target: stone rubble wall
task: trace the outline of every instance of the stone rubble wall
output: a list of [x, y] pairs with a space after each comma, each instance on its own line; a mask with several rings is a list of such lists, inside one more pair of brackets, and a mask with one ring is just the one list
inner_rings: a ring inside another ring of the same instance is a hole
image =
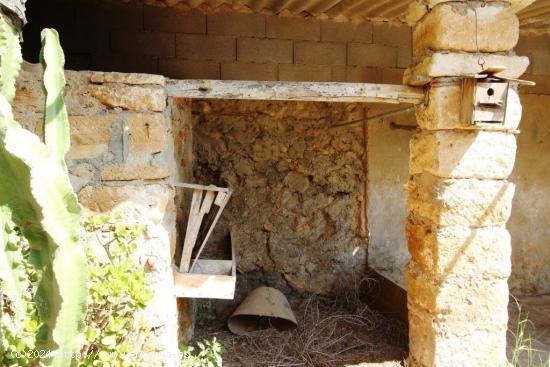
[[[148, 273], [154, 296], [144, 315], [153, 332], [146, 344], [147, 351], [162, 353], [150, 355], [154, 365], [176, 366], [176, 362], [172, 359], [178, 351], [176, 301], [174, 296], [171, 264], [176, 238], [176, 211], [174, 203], [174, 190], [164, 181], [174, 173], [173, 150], [172, 146], [163, 77], [153, 75], [66, 71], [66, 101], [71, 127], [71, 148], [67, 156], [67, 160], [71, 181], [81, 204], [88, 213], [119, 212], [128, 221], [145, 225], [146, 229], [144, 238], [138, 246], [138, 257]], [[15, 119], [25, 127], [41, 136], [44, 101], [41, 82], [42, 74], [40, 65], [24, 64], [18, 81], [14, 109]]]
[[229, 185], [235, 190], [214, 237], [221, 241], [230, 230], [236, 248], [238, 268], [242, 273], [257, 270], [280, 273], [289, 285], [296, 289], [324, 293], [336, 291], [343, 282], [347, 282], [351, 273], [365, 269], [367, 240], [363, 238], [365, 227], [363, 208], [365, 174], [362, 162], [366, 153], [362, 125], [347, 128], [329, 129], [331, 124], [360, 119], [365, 112], [363, 104], [244, 101], [196, 101], [192, 103], [193, 114], [194, 178], [197, 183]]

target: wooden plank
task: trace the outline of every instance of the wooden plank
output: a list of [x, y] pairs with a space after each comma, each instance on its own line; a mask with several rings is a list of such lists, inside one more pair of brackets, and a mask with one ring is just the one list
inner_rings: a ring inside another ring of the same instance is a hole
[[218, 206], [222, 206], [223, 204], [227, 199], [227, 194], [222, 192], [220, 192], [216, 197], [214, 204]]
[[199, 189], [195, 189], [193, 192], [191, 204], [183, 247], [182, 255], [180, 263], [180, 272], [187, 272], [189, 269], [189, 263], [191, 258], [192, 252], [200, 226], [201, 221], [199, 220], [199, 216], [201, 211], [201, 207], [202, 195], [203, 191]]
[[170, 184], [173, 186], [177, 187], [195, 189], [206, 190], [219, 192], [223, 192], [227, 193], [231, 190], [228, 188], [219, 187], [212, 185], [207, 186], [198, 184], [185, 183], [179, 182], [171, 182]]
[[472, 124], [473, 113], [474, 111], [475, 89], [476, 81], [474, 78], [464, 78], [462, 81], [461, 111], [461, 120], [466, 124]]
[[167, 93], [169, 97], [186, 98], [260, 100], [340, 102], [397, 103], [411, 103], [416, 104], [424, 101], [424, 93], [423, 89], [403, 85], [356, 83], [324, 82], [245, 81], [197, 80], [167, 80]]
[[[198, 260], [209, 238], [223, 211], [230, 197], [231, 197], [231, 190], [228, 194], [220, 192], [217, 196], [214, 203], [219, 207], [215, 217], [207, 233], [204, 238], [195, 258], [190, 268], [192, 271]], [[221, 195], [222, 199], [218, 199]]]
[[191, 259], [192, 251], [195, 246], [204, 215], [210, 211], [215, 195], [213, 191], [208, 191], [202, 196], [203, 190], [195, 190], [193, 193], [193, 201], [195, 198], [195, 193], [198, 192], [201, 198], [203, 197], [202, 202], [200, 205], [200, 209], [196, 213], [196, 207], [192, 207], [185, 237], [183, 253], [180, 264], [180, 271], [187, 272], [189, 271], [189, 266]]
[[199, 259], [191, 273], [194, 274], [217, 275], [232, 275], [233, 261], [231, 260], [219, 260], [203, 259]]
[[204, 298], [227, 299], [233, 299], [236, 285], [236, 277], [231, 275], [213, 275], [203, 274], [181, 273], [174, 269], [173, 271], [174, 279], [175, 297], [194, 298]]
[[202, 259], [198, 260], [195, 269], [188, 273], [182, 273], [178, 271], [177, 267], [173, 266], [173, 272], [175, 287], [175, 297], [194, 298], [234, 299], [236, 284], [236, 263], [234, 243], [231, 241], [231, 248], [232, 260], [208, 260]]
[[202, 202], [200, 214], [201, 218], [210, 211], [211, 208], [214, 201], [215, 195], [214, 191], [207, 191], [204, 197], [203, 204]]

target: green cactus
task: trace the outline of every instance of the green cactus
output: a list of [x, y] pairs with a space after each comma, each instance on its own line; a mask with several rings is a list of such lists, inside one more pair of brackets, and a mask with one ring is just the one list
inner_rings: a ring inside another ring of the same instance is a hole
[[44, 70], [43, 79], [43, 85], [46, 96], [45, 106], [44, 127], [44, 139], [46, 144], [64, 165], [65, 163], [64, 158], [70, 147], [70, 129], [67, 111], [63, 99], [63, 92], [65, 84], [65, 79], [63, 71], [64, 59], [64, 55], [59, 42], [59, 37], [56, 31], [45, 29], [41, 34], [42, 44], [42, 48], [40, 56], [40, 60]]
[[[54, 30], [45, 29], [42, 34], [42, 63], [45, 67], [44, 82], [46, 94], [45, 135], [45, 144], [35, 135], [21, 127], [14, 119], [9, 101], [13, 98], [12, 94], [14, 79], [19, 67], [19, 62], [4, 63], [4, 56], [20, 53], [20, 43], [10, 43], [5, 54], [0, 56], [1, 72], [10, 77], [2, 77], [2, 92], [0, 96], [0, 206], [10, 209], [12, 219], [31, 246], [31, 257], [34, 265], [41, 270], [42, 277], [36, 295], [36, 304], [43, 324], [37, 335], [40, 348], [52, 352], [40, 362], [48, 366], [69, 366], [78, 363], [71, 355], [79, 351], [84, 341], [83, 332], [83, 321], [86, 309], [86, 264], [84, 250], [79, 241], [79, 230], [81, 209], [71, 186], [63, 157], [70, 146], [68, 123], [63, 97], [64, 78], [62, 73], [63, 57], [57, 34]], [[0, 39], [10, 38], [5, 33], [7, 29], [3, 23], [0, 29]], [[10, 31], [14, 31], [8, 23]]]
[[22, 60], [22, 56], [19, 41], [19, 33], [9, 22], [4, 16], [0, 14], [0, 93], [4, 95], [9, 102], [12, 102], [15, 95], [15, 84]]
[[0, 291], [10, 300], [12, 308], [15, 312], [15, 317], [17, 322], [23, 321], [25, 308], [25, 301], [22, 296], [29, 284], [23, 263], [23, 259], [19, 247], [19, 239], [14, 230], [11, 220], [9, 212], [6, 208], [0, 207], [0, 277], [1, 281], [0, 286]]

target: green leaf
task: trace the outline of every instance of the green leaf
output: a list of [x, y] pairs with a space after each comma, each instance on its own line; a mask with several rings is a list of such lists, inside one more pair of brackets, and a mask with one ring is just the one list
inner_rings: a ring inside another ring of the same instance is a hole
[[114, 346], [116, 343], [116, 335], [108, 335], [110, 336], [106, 336], [101, 339], [101, 343], [106, 346], [111, 347], [109, 346]]
[[99, 335], [99, 334], [98, 330], [92, 327], [87, 327], [85, 333], [86, 340], [90, 341], [94, 341]]

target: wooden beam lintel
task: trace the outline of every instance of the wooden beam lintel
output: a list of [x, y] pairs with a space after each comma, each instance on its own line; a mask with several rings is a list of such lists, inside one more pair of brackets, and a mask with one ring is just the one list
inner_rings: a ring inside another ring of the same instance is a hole
[[257, 100], [300, 101], [335, 102], [380, 103], [405, 103], [418, 104], [424, 100], [424, 92], [422, 88], [401, 85], [383, 84], [358, 83], [324, 82], [296, 82], [274, 81], [242, 81], [208, 80], [167, 80], [167, 93], [169, 97], [196, 99], [224, 99]]

